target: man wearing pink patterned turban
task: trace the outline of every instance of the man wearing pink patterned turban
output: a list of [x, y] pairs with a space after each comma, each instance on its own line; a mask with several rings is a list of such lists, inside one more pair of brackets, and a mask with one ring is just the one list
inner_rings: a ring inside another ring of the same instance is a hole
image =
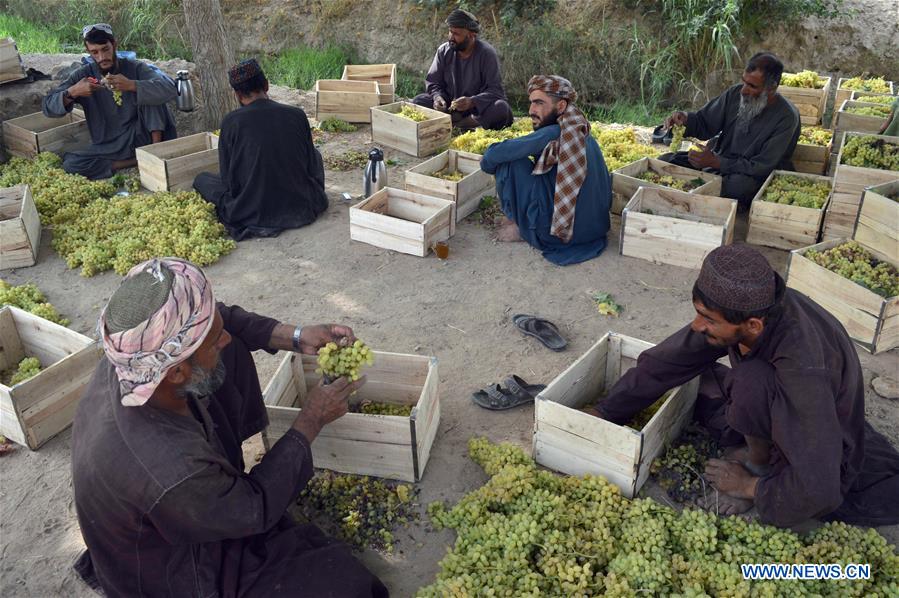
[[198, 267], [177, 258], [154, 259], [134, 267], [103, 309], [98, 326], [106, 357], [98, 366], [77, 410], [73, 428], [72, 452], [75, 505], [86, 549], [75, 566], [85, 582], [109, 596], [387, 596], [384, 585], [351, 555], [349, 547], [327, 536], [312, 524], [297, 525], [286, 512], [314, 474], [310, 445], [323, 426], [347, 412], [349, 395], [366, 381], [348, 382], [345, 378], [312, 388], [292, 427], [249, 472], [245, 472], [241, 443], [267, 426], [267, 416], [251, 351], [290, 350], [312, 354], [327, 342], [354, 338], [351, 328], [335, 324], [294, 326], [216, 302], [211, 285]]

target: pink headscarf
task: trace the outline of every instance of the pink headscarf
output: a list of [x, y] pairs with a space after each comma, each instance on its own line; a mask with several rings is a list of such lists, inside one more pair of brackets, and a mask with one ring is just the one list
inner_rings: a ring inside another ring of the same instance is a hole
[[214, 318], [215, 303], [211, 287], [202, 271], [190, 262], [176, 258], [156, 258], [137, 265], [126, 275], [126, 279], [147, 271], [160, 281], [164, 280], [162, 269], [167, 268], [174, 275], [168, 299], [149, 319], [132, 329], [110, 334], [106, 327], [106, 307], [101, 314], [98, 326], [106, 356], [115, 367], [122, 394], [121, 403], [126, 406], [139, 406], [145, 404], [170, 368], [188, 359], [202, 343], [211, 328]]

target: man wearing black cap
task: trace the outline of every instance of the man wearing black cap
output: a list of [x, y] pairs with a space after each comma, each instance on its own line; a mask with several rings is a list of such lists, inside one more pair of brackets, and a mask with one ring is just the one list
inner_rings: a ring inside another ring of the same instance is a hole
[[89, 147], [65, 153], [63, 167], [66, 172], [80, 174], [91, 179], [109, 178], [116, 170], [136, 166], [135, 148], [152, 143], [173, 139], [177, 136], [174, 119], [166, 103], [175, 99], [177, 92], [173, 81], [161, 72], [143, 62], [116, 56], [117, 43], [110, 26], [104, 22], [83, 27], [82, 36], [85, 47], [93, 61], [72, 72], [65, 82], [50, 91], [42, 102], [43, 113], [49, 117], [64, 117], [77, 104], [83, 108], [92, 143]]
[[[812, 518], [870, 526], [899, 524], [899, 453], [865, 421], [863, 372], [854, 346], [842, 325], [828, 312], [797, 291], [788, 288], [759, 252], [744, 244], [717, 248], [707, 256], [693, 289], [694, 321], [661, 343], [641, 354], [635, 367], [628, 371], [597, 405], [597, 415], [622, 425], [668, 390], [702, 374], [695, 415], [729, 451], [726, 459], [710, 459], [704, 478], [720, 492], [719, 513], [736, 514], [755, 505], [762, 521], [785, 528]], [[714, 363], [727, 354], [732, 368]]]
[[456, 8], [446, 20], [449, 30], [448, 41], [438, 48], [426, 78], [426, 93], [416, 96], [412, 101], [416, 104], [441, 111], [451, 113], [453, 125], [463, 130], [469, 130], [480, 126], [486, 129], [499, 129], [510, 125], [514, 119], [503, 88], [498, 56], [494, 48], [477, 37], [481, 27], [476, 18], [469, 12]]
[[302, 109], [274, 102], [268, 96], [269, 83], [256, 59], [248, 59], [229, 69], [229, 81], [241, 106], [224, 117], [221, 127], [219, 145], [219, 174], [201, 173], [195, 178], [193, 186], [206, 200], [215, 205], [218, 217], [233, 238], [238, 241], [251, 237], [272, 237], [287, 229], [308, 225], [327, 209], [328, 201], [324, 188], [324, 168], [321, 155], [313, 145], [308, 118]]

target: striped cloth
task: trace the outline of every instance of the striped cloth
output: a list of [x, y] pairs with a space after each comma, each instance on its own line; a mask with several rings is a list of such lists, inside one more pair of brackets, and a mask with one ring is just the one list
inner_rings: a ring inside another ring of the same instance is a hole
[[135, 266], [126, 276], [126, 280], [142, 272], [148, 272], [159, 280], [163, 280], [162, 268], [167, 268], [174, 276], [168, 298], [161, 308], [135, 328], [114, 333], [109, 332], [106, 325], [107, 307], [102, 311], [98, 325], [106, 356], [115, 367], [120, 384], [123, 406], [139, 406], [145, 404], [170, 368], [188, 359], [202, 343], [211, 328], [214, 318], [215, 303], [211, 287], [202, 271], [190, 262], [176, 258], [156, 258]]
[[536, 75], [531, 78], [528, 84], [528, 95], [534, 91], [540, 91], [568, 100], [568, 106], [558, 119], [561, 130], [560, 138], [547, 144], [531, 173], [538, 175], [547, 173], [558, 163], [554, 199], [554, 208], [550, 233], [568, 243], [572, 238], [577, 198], [586, 177], [587, 166], [586, 147], [586, 139], [590, 132], [590, 125], [583, 113], [573, 105], [578, 95], [569, 81], [562, 77], [551, 75]]

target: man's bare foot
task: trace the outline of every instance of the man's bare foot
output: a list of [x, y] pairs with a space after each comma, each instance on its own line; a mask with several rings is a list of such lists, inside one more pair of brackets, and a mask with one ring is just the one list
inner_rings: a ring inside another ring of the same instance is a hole
[[115, 172], [121, 170], [138, 166], [137, 165], [137, 159], [126, 159], [124, 160], [113, 160], [111, 166], [111, 170]]
[[502, 242], [518, 242], [522, 241], [517, 225], [513, 223], [514, 224], [502, 226], [497, 230], [496, 240]]
[[700, 500], [699, 505], [703, 508], [718, 515], [735, 515], [744, 513], [748, 511], [754, 506], [754, 502], [749, 499], [743, 499], [731, 496], [712, 489], [707, 496], [705, 500]]
[[499, 227], [504, 227], [513, 224], [515, 224], [515, 222], [506, 216], [504, 214], [498, 224]]

